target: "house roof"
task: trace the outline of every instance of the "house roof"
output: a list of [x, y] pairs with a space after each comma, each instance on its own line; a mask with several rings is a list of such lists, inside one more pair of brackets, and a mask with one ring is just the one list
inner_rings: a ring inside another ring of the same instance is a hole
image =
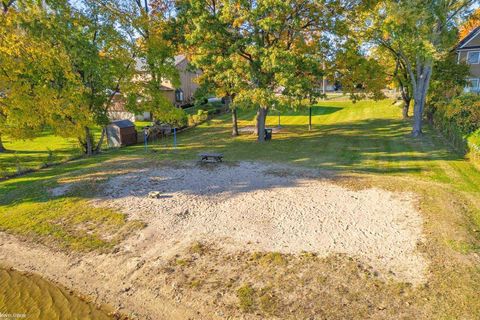
[[134, 127], [134, 123], [129, 120], [119, 120], [115, 121], [112, 121], [111, 124], [119, 128], [123, 128]]
[[186, 59], [186, 56], [182, 54], [183, 55], [176, 55], [174, 58], [175, 64], [176, 66], [182, 62]]
[[164, 91], [175, 91], [175, 88], [174, 88], [170, 86], [165, 85], [167, 84], [162, 84], [159, 89], [159, 90]]
[[[136, 58], [135, 61], [135, 70], [140, 72], [144, 72], [147, 71], [147, 66], [146, 59], [144, 58]], [[182, 54], [183, 55], [176, 55], [174, 58], [174, 63], [176, 67], [178, 65], [186, 59], [186, 56]]]
[[460, 49], [464, 47], [467, 44], [474, 38], [478, 35], [480, 35], [480, 26], [479, 26], [474, 29], [465, 37], [457, 44], [456, 49]]

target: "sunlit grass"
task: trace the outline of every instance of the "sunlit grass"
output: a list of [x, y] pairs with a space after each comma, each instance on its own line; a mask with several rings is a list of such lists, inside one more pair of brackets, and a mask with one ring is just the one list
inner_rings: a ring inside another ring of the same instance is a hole
[[[411, 123], [401, 119], [401, 110], [386, 100], [381, 102], [364, 101], [354, 104], [347, 101], [328, 101], [313, 108], [312, 130], [308, 131], [308, 109], [282, 113], [280, 117], [281, 131], [273, 133], [273, 140], [262, 144], [257, 143], [254, 135], [244, 131], [239, 137], [231, 138], [231, 114], [226, 114], [178, 134], [176, 149], [172, 137], [160, 139], [149, 145], [147, 151], [140, 145], [108, 151], [92, 158], [84, 158], [5, 181], [0, 182], [0, 230], [34, 239], [45, 244], [70, 250], [108, 250], [129, 233], [143, 226], [139, 221], [127, 221], [125, 216], [109, 209], [93, 208], [88, 201], [111, 173], [126, 163], [139, 168], [165, 160], [181, 166], [181, 160], [196, 160], [198, 153], [205, 151], [224, 152], [226, 162], [247, 161], [279, 162], [329, 171], [333, 176], [346, 177], [352, 188], [373, 186], [393, 191], [411, 192], [419, 197], [417, 205], [425, 220], [425, 243], [419, 245], [419, 249], [429, 262], [428, 287], [413, 290], [409, 301], [416, 301], [425, 306], [425, 315], [440, 315], [446, 319], [478, 318], [480, 307], [478, 300], [480, 272], [474, 258], [480, 251], [480, 173], [463, 155], [458, 153], [436, 132], [426, 126], [424, 138], [414, 139], [410, 136]], [[260, 294], [245, 287], [236, 293], [241, 305], [248, 309], [252, 302], [262, 305]], [[49, 192], [55, 186], [73, 181], [85, 184], [84, 188], [76, 189], [66, 195], [55, 197]], [[240, 110], [240, 129], [254, 126], [254, 110]], [[268, 127], [277, 127], [279, 113], [271, 111], [267, 120]], [[375, 287], [364, 294], [377, 294], [391, 284], [375, 283]], [[186, 269], [190, 260], [178, 260], [175, 267]], [[204, 284], [193, 278], [189, 283], [198, 291]], [[282, 262], [275, 254], [271, 260]], [[268, 300], [263, 304], [269, 308]]]

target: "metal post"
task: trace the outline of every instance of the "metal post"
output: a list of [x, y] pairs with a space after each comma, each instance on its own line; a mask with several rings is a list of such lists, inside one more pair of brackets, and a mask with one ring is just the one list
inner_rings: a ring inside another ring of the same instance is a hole
[[148, 131], [145, 127], [144, 130], [144, 148], [146, 153], [147, 149], [147, 145], [148, 143], [147, 144], [148, 138], [147, 140], [148, 135], [147, 134]]
[[282, 127], [281, 126], [280, 120], [281, 116], [281, 115], [280, 111], [278, 111], [278, 128]]
[[[323, 61], [322, 66], [323, 71], [322, 84], [322, 92], [324, 96], [326, 93], [326, 84], [325, 69], [326, 69], [325, 65], [325, 61]], [[324, 98], [325, 100], [325, 95]]]
[[174, 149], [176, 149], [177, 144], [176, 129], [175, 127], [174, 129]]
[[310, 105], [309, 110], [309, 130], [313, 129], [312, 128], [312, 108]]

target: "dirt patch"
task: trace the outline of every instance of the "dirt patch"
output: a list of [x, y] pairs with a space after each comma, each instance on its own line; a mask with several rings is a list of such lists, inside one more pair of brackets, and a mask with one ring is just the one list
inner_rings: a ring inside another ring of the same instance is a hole
[[[256, 128], [255, 126], [244, 126], [246, 127], [241, 127], [237, 130], [241, 133], [248, 133], [252, 134], [255, 132]], [[273, 130], [272, 131], [273, 133], [277, 133], [282, 131], [282, 128], [277, 126], [273, 126], [275, 127], [270, 127], [268, 128]]]
[[[95, 206], [116, 208], [133, 220], [139, 219], [147, 224], [145, 228], [131, 234], [110, 252], [69, 253], [0, 233], [0, 261], [23, 271], [34, 272], [94, 299], [95, 303], [111, 305], [120, 312], [142, 319], [223, 319], [228, 317], [253, 319], [276, 318], [410, 318], [417, 315], [420, 307], [414, 297], [423, 287], [426, 277], [427, 262], [416, 249], [422, 240], [422, 219], [415, 208], [416, 200], [410, 193], [395, 193], [373, 188], [353, 189], [338, 185], [331, 174], [288, 166], [243, 162], [203, 166], [193, 163], [177, 163], [173, 166], [145, 162], [117, 172], [112, 168], [102, 168], [105, 179], [86, 179], [87, 189], [102, 193], [89, 202]], [[64, 189], [67, 194], [81, 190], [81, 178], [70, 181], [65, 177], [59, 197]]]
[[[214, 241], [225, 238], [232, 240], [228, 245], [223, 241], [225, 249], [232, 251], [247, 248], [252, 251], [271, 251], [293, 254], [305, 251], [314, 252], [324, 257], [334, 253], [340, 253], [359, 258], [371, 265], [385, 276], [392, 276], [398, 280], [418, 284], [425, 280], [426, 262], [416, 250], [417, 244], [422, 241], [422, 220], [414, 205], [415, 201], [411, 194], [397, 194], [379, 189], [349, 190], [317, 176], [312, 171], [289, 168], [289, 174], [270, 174], [288, 169], [273, 165], [243, 162], [235, 166], [218, 165], [207, 170], [201, 166], [187, 164], [182, 168], [177, 167], [147, 168], [111, 178], [104, 188], [104, 198], [95, 201], [95, 205], [115, 208], [127, 214], [130, 218], [144, 220], [149, 226], [140, 232], [137, 240], [127, 241], [127, 246], [140, 247], [142, 252], [153, 250], [144, 244], [156, 243], [160, 251], [171, 242], [203, 240]], [[158, 196], [153, 198], [148, 196], [153, 192]]]

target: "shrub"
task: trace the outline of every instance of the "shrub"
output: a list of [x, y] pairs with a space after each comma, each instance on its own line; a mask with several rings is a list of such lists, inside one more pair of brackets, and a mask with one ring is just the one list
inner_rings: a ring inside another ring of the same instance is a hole
[[454, 121], [463, 134], [467, 135], [472, 133], [479, 129], [480, 129], [480, 95], [470, 94], [466, 94], [452, 100], [450, 104], [447, 105], [445, 115], [450, 121]]
[[200, 109], [197, 112], [197, 114], [191, 115], [188, 116], [188, 126], [194, 126], [199, 124], [204, 121], [208, 119], [208, 111], [207, 111]]
[[464, 94], [453, 99], [449, 102], [439, 103], [434, 106], [433, 122], [436, 127], [440, 129], [449, 140], [458, 148], [466, 149], [466, 145], [465, 138], [480, 129], [480, 95], [470, 94]]

